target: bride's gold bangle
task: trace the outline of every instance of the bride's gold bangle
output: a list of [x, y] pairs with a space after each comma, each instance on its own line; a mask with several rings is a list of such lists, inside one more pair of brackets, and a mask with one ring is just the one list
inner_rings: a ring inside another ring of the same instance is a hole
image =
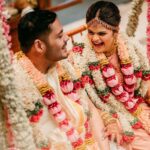
[[112, 123], [116, 123], [116, 119], [114, 118], [110, 118], [109, 120], [105, 121], [105, 124], [106, 126]]
[[136, 118], [137, 117], [141, 114], [142, 110], [142, 107], [139, 105], [137, 109], [135, 109], [137, 110], [133, 112], [133, 114]]
[[106, 112], [103, 112], [102, 111], [101, 116], [104, 122], [104, 126], [105, 124], [106, 126], [111, 123], [115, 123], [116, 121], [116, 119], [111, 116], [111, 115]]

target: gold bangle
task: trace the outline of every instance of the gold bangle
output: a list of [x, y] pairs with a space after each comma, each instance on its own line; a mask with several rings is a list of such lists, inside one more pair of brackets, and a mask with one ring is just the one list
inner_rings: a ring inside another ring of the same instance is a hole
[[86, 145], [91, 145], [95, 143], [95, 141], [93, 137], [86, 139], [85, 140]]
[[101, 115], [102, 119], [107, 118], [107, 117], [111, 118], [111, 115], [106, 112], [103, 112]]
[[106, 112], [102, 112], [101, 115], [102, 118], [104, 116], [109, 114]]
[[112, 118], [108, 120], [105, 122], [105, 124], [106, 126], [112, 123], [116, 123], [116, 119]]
[[116, 119], [114, 118], [109, 114], [105, 112], [104, 111], [101, 115], [102, 119], [103, 119], [104, 125], [107, 125], [111, 123], [115, 123], [116, 121]]
[[142, 110], [143, 110], [141, 106], [139, 105], [137, 109], [135, 109], [137, 110], [133, 112], [133, 114], [136, 118], [137, 117], [141, 114]]
[[104, 121], [110, 119], [108, 118], [112, 118], [110, 115], [106, 114], [102, 116], [102, 118]]
[[86, 144], [84, 142], [83, 144], [75, 148], [75, 150], [86, 150]]

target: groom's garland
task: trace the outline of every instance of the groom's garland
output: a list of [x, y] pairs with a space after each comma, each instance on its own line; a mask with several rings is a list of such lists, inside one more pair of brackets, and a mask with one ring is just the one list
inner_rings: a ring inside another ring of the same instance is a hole
[[[79, 79], [77, 79], [76, 74], [77, 73], [73, 70], [70, 69], [73, 69], [71, 67], [73, 66], [67, 66], [70, 64], [65, 63], [65, 67], [62, 66], [64, 65], [60, 65], [59, 68], [61, 67], [63, 69], [63, 73], [59, 75], [59, 79], [62, 92], [69, 98], [75, 102], [81, 105], [84, 107], [84, 106], [82, 105], [81, 98], [78, 93], [79, 93], [79, 92], [82, 88], [82, 87], [81, 83]], [[85, 136], [85, 141], [87, 145], [89, 144], [93, 144], [94, 142], [94, 141], [91, 131], [89, 123], [89, 118], [88, 114], [89, 116], [89, 111], [85, 113], [87, 113], [87, 119], [84, 126], [85, 126], [86, 131]], [[71, 71], [73, 75], [72, 77], [75, 77], [72, 79], [71, 77], [69, 73], [70, 73], [70, 70], [71, 70]], [[69, 72], [67, 71], [69, 68]]]

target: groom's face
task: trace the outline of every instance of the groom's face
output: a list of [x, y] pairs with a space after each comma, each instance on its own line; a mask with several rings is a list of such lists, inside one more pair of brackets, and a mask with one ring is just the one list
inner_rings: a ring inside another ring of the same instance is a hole
[[47, 39], [45, 43], [46, 47], [46, 51], [45, 55], [48, 60], [49, 58], [49, 60], [54, 62], [57, 61], [64, 59], [68, 57], [68, 53], [66, 48], [67, 40], [68, 42], [68, 37], [63, 31], [62, 25], [61, 24], [57, 18], [50, 26], [51, 30], [51, 31], [47, 37]]

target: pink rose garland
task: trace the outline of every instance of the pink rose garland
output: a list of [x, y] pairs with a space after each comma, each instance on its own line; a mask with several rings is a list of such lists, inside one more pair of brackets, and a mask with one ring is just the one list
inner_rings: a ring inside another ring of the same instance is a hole
[[148, 23], [147, 28], [147, 53], [149, 61], [150, 63], [150, 0], [146, 0], [147, 2], [148, 7], [147, 8], [147, 19]]

